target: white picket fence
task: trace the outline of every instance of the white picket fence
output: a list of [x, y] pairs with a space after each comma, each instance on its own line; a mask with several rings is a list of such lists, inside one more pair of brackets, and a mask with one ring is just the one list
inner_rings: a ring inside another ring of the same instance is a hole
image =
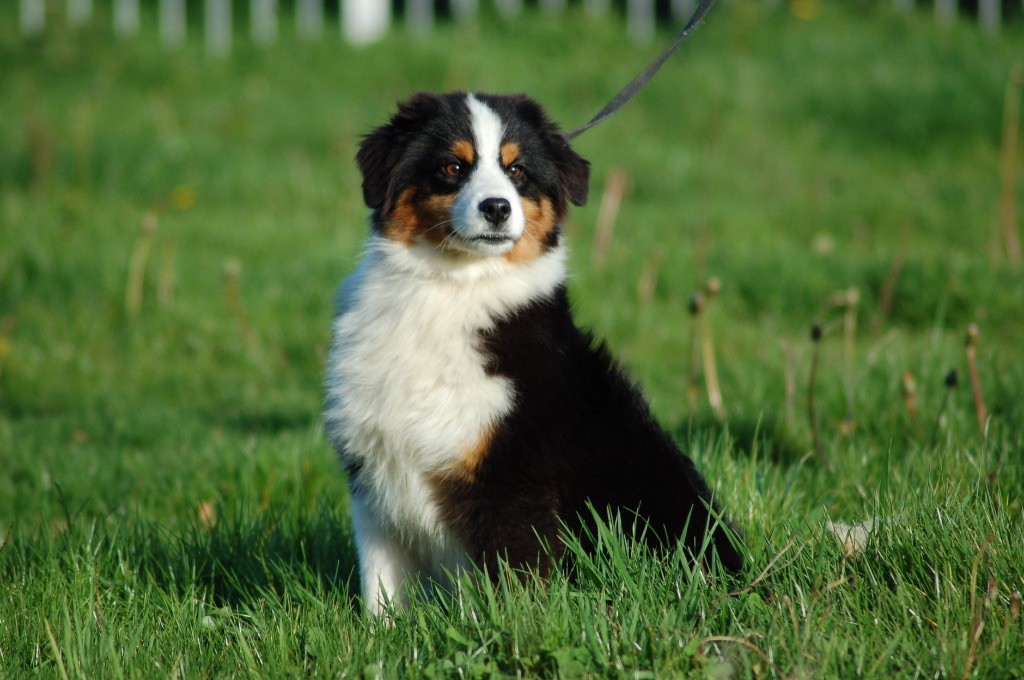
[[[203, 34], [207, 49], [213, 54], [226, 55], [231, 51], [234, 29], [233, 2], [249, 2], [249, 35], [256, 44], [272, 44], [278, 37], [280, 20], [277, 0], [203, 0]], [[365, 44], [380, 39], [394, 23], [391, 0], [339, 0], [338, 24], [342, 36], [352, 44]], [[34, 36], [42, 33], [52, 9], [57, 15], [62, 4], [66, 21], [73, 26], [81, 26], [93, 20], [93, 0], [20, 0], [20, 25], [23, 36]], [[161, 43], [171, 49], [185, 43], [187, 33], [186, 0], [158, 0], [158, 23]], [[655, 0], [626, 0], [626, 17], [629, 35], [640, 42], [649, 39], [654, 35], [656, 17]], [[326, 32], [323, 0], [295, 0], [294, 28], [301, 37], [314, 39]], [[140, 0], [106, 0], [112, 3], [113, 30], [120, 37], [132, 37], [138, 33], [141, 21]], [[435, 0], [406, 0], [403, 21], [415, 32], [429, 32], [435, 21]], [[1002, 21], [1002, 0], [978, 0], [978, 20], [982, 29], [991, 32], [999, 31]], [[450, 0], [451, 11], [457, 20], [470, 20], [479, 9], [479, 0]], [[934, 0], [934, 15], [939, 22], [954, 21], [958, 11], [958, 0]], [[693, 12], [698, 0], [671, 0], [671, 13], [675, 21], [683, 21]], [[523, 10], [523, 0], [492, 0], [495, 9], [503, 16], [513, 17]], [[582, 0], [586, 11], [597, 14], [611, 11], [611, 0]], [[555, 13], [565, 9], [568, 0], [537, 0], [542, 11]], [[892, 0], [895, 6], [906, 11], [914, 10], [915, 0]], [[778, 4], [783, 0], [762, 0], [769, 4]]]

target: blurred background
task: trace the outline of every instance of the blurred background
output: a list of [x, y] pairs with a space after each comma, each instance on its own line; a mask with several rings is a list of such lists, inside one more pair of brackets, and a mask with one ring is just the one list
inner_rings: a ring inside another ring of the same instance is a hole
[[[319, 429], [322, 365], [328, 344], [333, 288], [353, 267], [368, 229], [353, 156], [361, 135], [387, 119], [397, 103], [419, 89], [530, 93], [567, 129], [583, 123], [673, 38], [695, 2], [457, 1], [343, 2], [20, 0], [0, 12], [0, 523], [66, 522], [68, 506], [95, 518], [136, 510], [174, 525], [240, 494], [265, 507], [344, 497], [344, 483]], [[969, 387], [957, 391], [937, 431], [969, 444], [986, 425], [993, 459], [1020, 454], [1024, 282], [1021, 271], [1020, 101], [1024, 39], [1021, 2], [721, 0], [703, 25], [631, 105], [574, 143], [593, 164], [591, 201], [567, 222], [578, 317], [608, 341], [647, 389], [665, 425], [697, 451], [725, 436], [737, 455], [756, 450], [788, 464], [814, 449], [867, 462], [893, 441], [924, 447], [935, 433], [950, 368], [969, 375], [963, 339], [972, 322], [981, 329], [975, 352], [987, 407], [982, 421]], [[815, 321], [824, 327], [816, 399], [819, 434], [806, 416]], [[855, 498], [833, 491], [807, 499], [808, 509]]]

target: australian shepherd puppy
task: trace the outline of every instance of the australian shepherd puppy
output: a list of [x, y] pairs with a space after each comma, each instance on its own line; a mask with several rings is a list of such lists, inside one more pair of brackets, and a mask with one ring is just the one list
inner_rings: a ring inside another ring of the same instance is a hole
[[625, 526], [655, 546], [672, 547], [680, 540], [695, 558], [712, 551], [729, 571], [740, 570], [742, 560], [699, 472], [653, 419], [643, 396], [607, 351], [574, 323], [566, 290], [566, 252], [560, 230], [570, 204], [583, 205], [588, 195], [589, 168], [536, 102], [524, 96], [419, 93], [401, 105], [389, 123], [366, 135], [357, 155], [373, 229], [360, 264], [339, 289], [327, 372], [326, 427], [348, 473], [363, 596], [372, 613], [403, 604], [414, 579], [444, 580], [473, 564], [496, 576], [499, 560], [546, 575], [564, 550], [560, 537], [564, 530], [582, 532], [594, 509], [619, 513]]

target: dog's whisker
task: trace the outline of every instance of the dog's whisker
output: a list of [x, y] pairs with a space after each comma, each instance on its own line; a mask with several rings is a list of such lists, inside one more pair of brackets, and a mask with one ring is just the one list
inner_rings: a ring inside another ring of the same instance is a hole
[[456, 220], [453, 218], [449, 218], [451, 219], [441, 221], [426, 229], [424, 233], [428, 233], [442, 227], [452, 223]]

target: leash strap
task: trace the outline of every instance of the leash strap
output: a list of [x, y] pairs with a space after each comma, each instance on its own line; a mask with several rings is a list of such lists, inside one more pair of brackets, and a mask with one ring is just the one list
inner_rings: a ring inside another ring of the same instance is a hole
[[607, 119], [635, 97], [648, 83], [660, 68], [685, 40], [691, 32], [703, 19], [716, 0], [701, 0], [694, 13], [674, 41], [641, 72], [611, 99], [600, 112], [584, 125], [565, 133], [566, 139], [572, 139]]

